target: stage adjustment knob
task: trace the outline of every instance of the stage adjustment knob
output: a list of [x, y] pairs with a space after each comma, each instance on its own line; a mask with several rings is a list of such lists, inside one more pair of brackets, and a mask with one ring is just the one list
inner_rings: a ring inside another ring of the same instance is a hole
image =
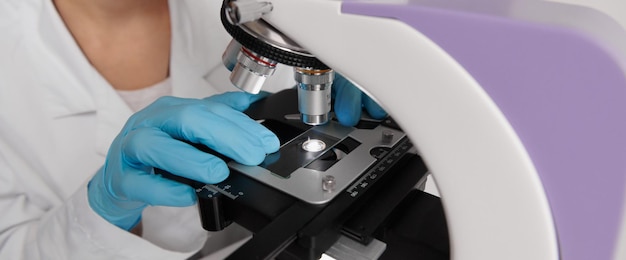
[[205, 230], [210, 231], [221, 231], [232, 223], [232, 220], [226, 214], [222, 204], [224, 203], [224, 195], [218, 192], [213, 190], [209, 186], [205, 186], [202, 188], [197, 190], [196, 193], [198, 197], [198, 207], [200, 212], [201, 220], [202, 225]]

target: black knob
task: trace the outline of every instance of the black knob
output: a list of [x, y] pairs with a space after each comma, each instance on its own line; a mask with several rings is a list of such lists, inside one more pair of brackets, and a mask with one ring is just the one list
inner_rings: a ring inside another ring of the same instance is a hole
[[220, 193], [210, 189], [205, 186], [204, 188], [198, 189], [196, 193], [198, 198], [198, 205], [199, 211], [201, 218], [201, 223], [203, 228], [208, 231], [221, 231], [232, 223], [232, 221], [227, 215], [223, 207], [224, 200], [229, 198], [222, 198], [225, 196]]

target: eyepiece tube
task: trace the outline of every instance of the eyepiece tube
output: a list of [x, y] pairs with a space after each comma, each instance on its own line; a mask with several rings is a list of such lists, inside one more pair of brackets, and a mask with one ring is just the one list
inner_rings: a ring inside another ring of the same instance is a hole
[[299, 109], [302, 121], [306, 124], [313, 125], [321, 125], [328, 122], [331, 108], [331, 86], [334, 79], [334, 71], [330, 69], [319, 70], [315, 69], [295, 68], [295, 79], [298, 85], [298, 95]]

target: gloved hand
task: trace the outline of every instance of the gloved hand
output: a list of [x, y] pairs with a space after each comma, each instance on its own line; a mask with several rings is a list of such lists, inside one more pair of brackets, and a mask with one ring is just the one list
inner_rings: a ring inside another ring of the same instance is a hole
[[167, 179], [153, 173], [153, 167], [159, 168], [174, 174], [204, 183], [216, 183], [225, 179], [230, 173], [226, 163], [213, 155], [203, 152], [180, 140], [184, 140], [204, 145], [242, 164], [249, 165], [261, 164], [267, 154], [275, 152], [279, 149], [279, 141], [276, 135], [241, 112], [264, 95], [253, 95], [241, 92], [232, 92], [203, 99], [186, 99], [170, 97], [162, 98], [132, 116], [112, 143], [104, 165], [91, 180], [88, 186], [88, 201], [93, 210], [109, 222], [123, 229], [130, 230], [140, 221], [143, 209], [149, 205], [178, 206], [190, 206], [196, 202], [195, 190], [189, 186]]
[[361, 91], [349, 81], [340, 75], [336, 73], [332, 88], [332, 95], [334, 98], [334, 109], [337, 119], [342, 125], [353, 126], [357, 124], [361, 118], [362, 108], [364, 107], [370, 116], [375, 119], [381, 119], [387, 116], [387, 113], [372, 99]]

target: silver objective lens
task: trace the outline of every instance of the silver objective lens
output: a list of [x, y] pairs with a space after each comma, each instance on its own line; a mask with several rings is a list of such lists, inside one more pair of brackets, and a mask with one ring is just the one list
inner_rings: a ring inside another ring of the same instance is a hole
[[[248, 93], [257, 94], [259, 93], [266, 79], [274, 73], [277, 62], [266, 58], [255, 53], [243, 47], [241, 47], [237, 57], [237, 62], [234, 67], [230, 76], [230, 80], [235, 86]], [[227, 58], [224, 63], [229, 63]], [[226, 65], [228, 68], [228, 64], [224, 64]], [[225, 55], [229, 55], [225, 53]]]
[[229, 43], [222, 56], [223, 65], [230, 71], [232, 71], [237, 63], [237, 58], [242, 46], [241, 44], [234, 40], [231, 40]]
[[331, 86], [334, 79], [334, 71], [330, 69], [321, 70], [317, 70], [301, 68], [295, 68], [295, 79], [298, 85], [298, 94], [299, 110], [301, 114], [301, 118], [304, 123], [311, 125], [320, 125], [328, 122], [331, 108]]

